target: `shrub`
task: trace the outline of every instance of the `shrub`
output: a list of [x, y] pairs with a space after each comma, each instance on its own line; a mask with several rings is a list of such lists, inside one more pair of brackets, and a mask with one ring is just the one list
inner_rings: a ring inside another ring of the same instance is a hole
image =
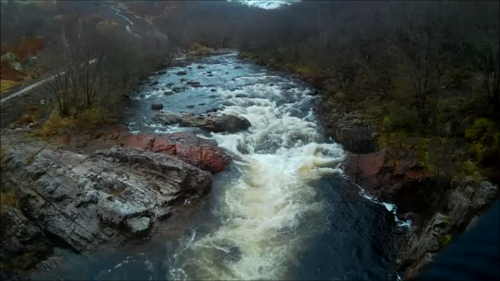
[[476, 119], [472, 126], [466, 129], [465, 134], [465, 138], [470, 141], [475, 141], [482, 140], [482, 139], [489, 131], [493, 131], [496, 129], [494, 123], [491, 121], [485, 118], [480, 118]]
[[387, 115], [383, 119], [383, 123], [385, 128], [390, 131], [397, 131], [414, 132], [419, 129], [419, 121], [417, 113], [415, 111], [402, 106], [398, 106], [394, 103], [390, 103], [387, 107]]
[[54, 136], [59, 134], [62, 129], [71, 128], [75, 126], [75, 122], [74, 118], [70, 117], [65, 118], [61, 117], [57, 110], [53, 110], [50, 115], [47, 121], [44, 123], [42, 127], [34, 132], [34, 135], [40, 137], [49, 137]]
[[445, 235], [443, 242], [444, 246], [445, 245], [449, 244], [452, 240], [452, 235], [450, 234], [446, 234], [448, 235]]
[[93, 108], [92, 109], [88, 109], [83, 112], [78, 116], [77, 121], [78, 124], [83, 127], [90, 128], [94, 127], [98, 124], [103, 123], [104, 117], [101, 109]]
[[483, 181], [484, 179], [479, 169], [475, 163], [469, 160], [465, 161], [463, 164], [462, 170], [463, 168], [463, 172], [466, 176], [470, 176], [473, 178], [474, 182], [479, 183]]

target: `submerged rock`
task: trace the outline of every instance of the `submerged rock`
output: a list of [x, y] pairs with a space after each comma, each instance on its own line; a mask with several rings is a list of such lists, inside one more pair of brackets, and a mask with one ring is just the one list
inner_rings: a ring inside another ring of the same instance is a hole
[[236, 132], [250, 128], [251, 124], [248, 120], [242, 117], [238, 117], [233, 115], [219, 114], [200, 114], [202, 115], [184, 114], [178, 115], [168, 112], [163, 111], [157, 113], [154, 120], [165, 125], [178, 124], [187, 127], [196, 127], [213, 132]]
[[173, 90], [171, 91], [178, 93], [183, 91], [186, 89], [183, 87], [175, 87], [171, 89]]
[[159, 103], [155, 103], [151, 105], [151, 109], [154, 110], [159, 110], [163, 109], [163, 104]]
[[130, 147], [139, 148], [145, 150], [177, 156], [178, 158], [199, 168], [214, 173], [220, 172], [226, 168], [230, 161], [229, 157], [218, 147], [216, 142], [198, 137], [193, 133], [189, 133], [177, 132], [179, 133], [155, 135], [135, 135], [130, 137], [124, 144], [125, 147]]
[[185, 71], [180, 71], [175, 74], [179, 76], [187, 75], [187, 72]]
[[[144, 235], [155, 226], [155, 222], [168, 216], [178, 201], [185, 197], [195, 197], [207, 193], [211, 187], [211, 178], [210, 174], [183, 161], [174, 156], [131, 148], [114, 147], [108, 150], [98, 151], [89, 156], [61, 150], [54, 147], [38, 143], [14, 146], [6, 151], [2, 175], [4, 182], [17, 189], [20, 200], [20, 208], [29, 219], [35, 220], [41, 232], [33, 228], [33, 237], [40, 237], [43, 232], [59, 243], [78, 252], [86, 253], [105, 243], [118, 242], [132, 235]], [[19, 242], [24, 245], [30, 241], [25, 240], [27, 236], [23, 234], [23, 240]], [[18, 227], [29, 227], [26, 223], [17, 222]], [[32, 252], [43, 252], [44, 246], [40, 244], [39, 249]]]

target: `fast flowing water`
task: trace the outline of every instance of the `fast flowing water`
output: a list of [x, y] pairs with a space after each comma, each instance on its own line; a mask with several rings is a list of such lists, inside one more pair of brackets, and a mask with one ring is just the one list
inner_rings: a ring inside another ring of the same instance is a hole
[[[251, 122], [251, 129], [236, 133], [210, 133], [198, 131], [202, 137], [215, 139], [219, 145], [239, 156], [229, 169], [215, 177], [211, 195], [179, 218], [164, 222], [158, 234], [150, 241], [97, 253], [89, 257], [63, 253], [68, 261], [65, 266], [48, 274], [40, 274], [37, 278], [61, 277], [65, 280], [88, 278], [97, 280], [124, 279], [144, 280], [179, 279], [215, 280], [312, 279], [353, 280], [396, 279], [393, 244], [396, 228], [393, 215], [385, 207], [362, 196], [359, 189], [344, 177], [341, 167], [346, 155], [341, 146], [322, 136], [312, 110], [316, 97], [310, 95], [312, 89], [286, 75], [237, 60], [235, 53], [201, 59], [188, 66], [169, 69], [167, 73], [154, 78], [159, 84], [142, 86], [128, 113], [130, 129], [135, 132], [151, 132], [162, 133], [194, 129], [175, 126], [164, 127], [152, 121], [151, 103], [162, 102], [168, 111], [201, 113], [216, 107], [223, 113], [246, 117]], [[168, 95], [164, 94], [165, 88], [186, 87], [185, 91]], [[198, 81], [202, 87], [186, 86], [188, 81]], [[180, 70], [188, 71], [186, 76], [175, 75]], [[192, 204], [187, 199], [186, 206]]]

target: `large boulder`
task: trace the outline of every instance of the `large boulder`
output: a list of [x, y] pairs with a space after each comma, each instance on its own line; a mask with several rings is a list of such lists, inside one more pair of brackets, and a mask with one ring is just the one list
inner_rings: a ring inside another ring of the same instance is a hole
[[146, 135], [135, 135], [130, 137], [123, 145], [125, 147], [132, 147], [159, 153], [169, 154], [174, 156], [201, 169], [216, 173], [224, 170], [230, 162], [229, 158], [221, 149], [217, 147], [217, 143], [213, 141], [197, 137], [194, 133], [177, 132], [172, 134]]
[[424, 266], [431, 262], [436, 254], [442, 247], [446, 243], [445, 236], [450, 230], [450, 225], [448, 217], [440, 213], [436, 213], [429, 221], [420, 232], [412, 232], [401, 250], [400, 260], [402, 268], [404, 268], [403, 279], [406, 280], [414, 278], [419, 275]]
[[235, 132], [248, 129], [252, 124], [245, 118], [232, 115], [212, 113], [198, 115], [190, 114], [181, 114], [179, 115], [169, 112], [162, 111], [157, 113], [153, 119], [157, 122], [166, 125], [179, 124], [186, 127], [197, 127], [212, 132]]
[[356, 111], [350, 112], [346, 112], [342, 106], [342, 103], [334, 99], [328, 99], [328, 97], [324, 97], [316, 104], [315, 109], [316, 113], [326, 135], [333, 138], [338, 143], [342, 144], [345, 149], [353, 153], [368, 153], [378, 151], [378, 144], [376, 138], [374, 137], [375, 131], [375, 127], [373, 124], [373, 120], [367, 113]]
[[177, 205], [182, 203], [185, 198], [195, 198], [207, 193], [211, 187], [211, 178], [210, 174], [172, 156], [131, 148], [114, 147], [110, 149], [98, 151], [89, 156], [61, 150], [52, 146], [42, 145], [38, 143], [22, 144], [7, 148], [2, 169], [2, 177], [4, 182], [15, 189], [20, 199], [20, 207], [27, 218], [35, 222], [41, 230], [58, 243], [77, 252], [88, 253], [104, 243], [109, 244], [153, 232], [157, 225], [157, 221], [168, 217]]
[[151, 109], [154, 110], [159, 110], [163, 109], [163, 104], [159, 103], [154, 103], [151, 105]]

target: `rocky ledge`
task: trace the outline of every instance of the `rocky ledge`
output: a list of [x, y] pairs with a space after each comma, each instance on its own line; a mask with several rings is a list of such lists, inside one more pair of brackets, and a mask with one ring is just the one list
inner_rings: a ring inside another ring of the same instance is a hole
[[199, 138], [192, 132], [179, 132], [171, 134], [143, 135], [134, 135], [125, 141], [123, 146], [137, 148], [157, 153], [161, 153], [175, 156], [201, 169], [215, 173], [222, 171], [226, 168], [230, 161], [227, 155], [218, 147], [216, 142], [211, 140]]
[[398, 206], [398, 216], [403, 220], [411, 219], [412, 223], [410, 228], [407, 228], [399, 243], [399, 268], [403, 274], [403, 280], [411, 280], [418, 276], [422, 270], [453, 237], [459, 235], [478, 219], [478, 215], [486, 211], [498, 197], [498, 187], [486, 181], [478, 183], [471, 178], [465, 178], [461, 183], [453, 183], [434, 174], [429, 174], [415, 161], [408, 157], [403, 158], [399, 157], [391, 149], [365, 154], [351, 154], [345, 168], [346, 173], [357, 183], [365, 188], [370, 195], [382, 201], [394, 203]]
[[247, 119], [238, 116], [215, 113], [211, 113], [196, 115], [191, 113], [183, 114], [176, 114], [164, 111], [160, 111], [155, 116], [153, 120], [164, 125], [180, 124], [181, 126], [188, 127], [197, 127], [210, 132], [236, 132], [250, 128], [251, 124]]
[[35, 264], [50, 254], [52, 245], [69, 248], [78, 253], [89, 253], [105, 243], [117, 243], [128, 239], [150, 235], [155, 231], [158, 221], [166, 218], [186, 199], [197, 198], [211, 190], [211, 174], [171, 155], [125, 147], [115, 147], [86, 155], [63, 150], [40, 142], [13, 145], [4, 152], [2, 171], [2, 191], [11, 190], [19, 200], [17, 209], [2, 206], [2, 237], [0, 254], [3, 270], [7, 270], [10, 266], [19, 268], [16, 261], [27, 263], [26, 254], [30, 257], [28, 267]]

